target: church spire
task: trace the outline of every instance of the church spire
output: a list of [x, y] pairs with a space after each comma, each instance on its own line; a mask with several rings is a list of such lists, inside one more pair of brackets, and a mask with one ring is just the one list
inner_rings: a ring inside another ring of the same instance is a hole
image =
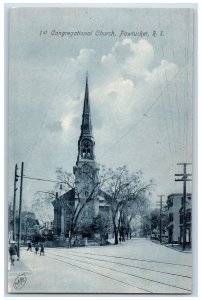
[[92, 162], [96, 160], [95, 159], [94, 148], [95, 144], [92, 131], [91, 117], [90, 108], [89, 96], [88, 79], [88, 74], [86, 74], [85, 94], [84, 98], [83, 111], [82, 118], [81, 131], [80, 136], [78, 142], [78, 151], [77, 164], [80, 162], [87, 161], [87, 160]]
[[82, 118], [81, 133], [82, 134], [92, 134], [92, 127], [91, 123], [90, 106], [89, 97], [88, 80], [88, 73], [86, 73], [86, 82], [85, 91], [84, 102]]

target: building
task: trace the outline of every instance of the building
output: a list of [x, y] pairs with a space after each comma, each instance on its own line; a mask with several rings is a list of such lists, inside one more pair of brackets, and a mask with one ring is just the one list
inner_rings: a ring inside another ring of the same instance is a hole
[[[92, 129], [88, 83], [88, 79], [86, 76], [86, 81], [84, 101], [80, 136], [78, 140], [78, 151], [76, 163], [73, 168], [73, 172], [75, 177], [75, 184], [74, 188], [70, 188], [69, 191], [60, 196], [57, 195], [56, 199], [52, 203], [54, 207], [54, 215], [53, 228], [55, 237], [63, 240], [67, 237], [69, 237], [71, 224], [73, 215], [77, 211], [83, 206], [83, 208], [79, 216], [80, 223], [87, 221], [90, 222], [100, 213], [109, 211], [108, 205], [105, 202], [105, 194], [99, 188], [98, 176], [99, 170], [95, 156], [95, 144]], [[91, 201], [87, 200], [91, 199]]]
[[[192, 195], [190, 194], [187, 195], [186, 208], [186, 243], [189, 245], [191, 245], [192, 241]], [[180, 244], [184, 243], [183, 242], [183, 215], [184, 217], [183, 210], [183, 206], [182, 206], [179, 212], [179, 219], [180, 225], [179, 223], [180, 231]], [[183, 197], [182, 199], [182, 205], [183, 203]]]
[[[182, 239], [182, 220], [183, 208], [182, 210], [183, 202], [183, 194], [181, 193], [174, 193], [169, 195], [168, 194], [166, 205], [167, 203], [168, 223], [167, 227], [168, 233], [168, 243], [177, 243], [179, 244]], [[191, 194], [187, 194], [187, 201], [189, 202], [188, 200], [191, 196]], [[191, 209], [191, 206], [188, 206], [186, 210]], [[187, 223], [187, 227], [188, 225], [191, 229], [191, 225]]]

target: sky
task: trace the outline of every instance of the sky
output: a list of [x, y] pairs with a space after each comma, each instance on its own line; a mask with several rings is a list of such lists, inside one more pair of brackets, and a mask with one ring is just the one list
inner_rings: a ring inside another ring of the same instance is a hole
[[[142, 169], [145, 182], [152, 180], [155, 185], [152, 190], [151, 201], [155, 204], [159, 199], [158, 194], [167, 195], [171, 193], [182, 192], [182, 182], [175, 182], [175, 173], [182, 173], [182, 166], [177, 166], [178, 162], [192, 162], [192, 80], [193, 38], [192, 11], [181, 9], [91, 9], [42, 8], [28, 9], [14, 8], [10, 14], [9, 77], [9, 198], [13, 198], [13, 181], [15, 164], [18, 164], [20, 175], [20, 164], [24, 160], [24, 174], [27, 176], [54, 180], [56, 167], [61, 167], [71, 173], [76, 162], [85, 88], [85, 77], [88, 70], [89, 90], [96, 159], [98, 163], [114, 168], [126, 165], [132, 173]], [[54, 184], [24, 179], [23, 186], [23, 207], [28, 210], [35, 201], [35, 193], [40, 190], [45, 191], [51, 190]], [[91, 32], [90, 36], [51, 35], [54, 32]], [[113, 33], [106, 35], [96, 35], [97, 31]], [[191, 184], [187, 183], [187, 191], [191, 193]], [[49, 210], [50, 219], [54, 211]], [[17, 190], [17, 200], [20, 194]], [[192, 172], [190, 166], [187, 171]], [[153, 35], [154, 30], [158, 35]]]

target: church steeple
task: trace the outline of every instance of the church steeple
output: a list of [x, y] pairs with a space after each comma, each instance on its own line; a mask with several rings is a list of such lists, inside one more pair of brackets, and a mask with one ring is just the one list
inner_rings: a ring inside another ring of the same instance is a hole
[[83, 108], [82, 121], [81, 128], [81, 132], [78, 143], [78, 150], [77, 165], [78, 163], [79, 162], [85, 161], [91, 162], [95, 160], [94, 149], [95, 144], [92, 131], [91, 115], [90, 108], [89, 94], [88, 79], [88, 75], [87, 73], [86, 78], [85, 91]]
[[86, 74], [86, 82], [85, 91], [84, 102], [83, 109], [82, 120], [81, 131], [81, 135], [84, 134], [92, 134], [92, 127], [91, 123], [90, 106], [89, 96], [88, 81], [88, 74]]

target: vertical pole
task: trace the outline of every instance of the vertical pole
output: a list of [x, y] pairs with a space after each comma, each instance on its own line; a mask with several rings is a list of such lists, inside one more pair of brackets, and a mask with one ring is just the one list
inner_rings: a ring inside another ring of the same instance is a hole
[[160, 197], [160, 244], [162, 241], [162, 194]]
[[15, 223], [16, 219], [15, 215], [16, 211], [16, 193], [17, 187], [16, 189], [17, 173], [17, 163], [15, 166], [14, 184], [14, 191], [13, 206], [13, 240], [15, 240], [16, 236], [16, 225]]
[[179, 163], [176, 165], [183, 165], [184, 167], [183, 172], [184, 170], [183, 174], [175, 174], [175, 176], [182, 176], [182, 178], [180, 179], [175, 179], [175, 181], [183, 181], [183, 220], [182, 233], [183, 241], [182, 245], [182, 249], [185, 250], [186, 246], [186, 197], [186, 182], [188, 181], [192, 181], [192, 179], [188, 179], [189, 176], [192, 176], [192, 174], [187, 174], [186, 171], [186, 167], [187, 165], [191, 165], [191, 163]]
[[184, 164], [184, 169], [183, 184], [183, 250], [185, 250], [186, 246], [186, 178], [187, 180], [186, 175], [186, 164]]
[[159, 224], [160, 230], [160, 235], [159, 240], [161, 244], [162, 240], [162, 199], [164, 195], [158, 195], [159, 198], [160, 196], [160, 203], [156, 203], [159, 204], [160, 204], [160, 220]]
[[20, 190], [20, 194], [19, 209], [19, 216], [18, 231], [18, 256], [20, 260], [20, 251], [21, 235], [21, 218], [22, 202], [22, 196], [23, 180], [23, 176], [24, 166], [24, 162], [22, 162], [21, 169], [21, 177]]
[[61, 207], [61, 232], [60, 236], [63, 240], [64, 238], [64, 230], [65, 232], [64, 224], [65, 226], [64, 221], [64, 207]]

